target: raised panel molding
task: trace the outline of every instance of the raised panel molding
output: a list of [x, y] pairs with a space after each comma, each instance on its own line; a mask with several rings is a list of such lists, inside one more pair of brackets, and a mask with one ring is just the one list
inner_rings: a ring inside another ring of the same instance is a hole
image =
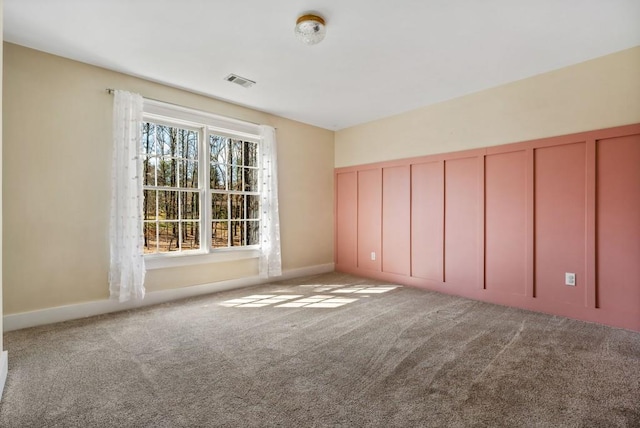
[[526, 295], [527, 259], [527, 242], [526, 238], [527, 228], [527, 153], [525, 150], [487, 155], [485, 161], [485, 270], [486, 289], [500, 293]]
[[335, 238], [335, 264], [343, 266], [351, 266], [355, 268], [357, 261], [357, 172], [350, 172], [336, 175], [335, 204], [336, 233]]
[[381, 252], [382, 216], [382, 175], [381, 168], [358, 171], [358, 194], [357, 199], [358, 203], [357, 216], [357, 268], [373, 271], [381, 271], [381, 260], [382, 256]]
[[[585, 305], [586, 281], [585, 253], [586, 249], [585, 220], [586, 194], [586, 143], [578, 143], [539, 148], [535, 150], [535, 267], [536, 297], [576, 305]], [[575, 286], [565, 286], [565, 273], [573, 273], [577, 276]]]
[[411, 263], [410, 230], [411, 218], [411, 196], [410, 165], [383, 168], [382, 173], [383, 182], [382, 193], [383, 200], [382, 205], [382, 271], [403, 275], [410, 275]]
[[445, 207], [444, 211], [445, 223], [445, 275], [445, 283], [451, 283], [456, 286], [465, 288], [478, 286], [478, 276], [477, 261], [480, 248], [477, 231], [479, 219], [478, 186], [478, 158], [473, 158], [445, 160]]
[[444, 161], [434, 161], [436, 162], [420, 163], [411, 165], [411, 276], [438, 282], [444, 282]]
[[[611, 325], [640, 331], [640, 172], [640, 124], [471, 150], [336, 169], [336, 269], [340, 271], [485, 301]], [[346, 263], [340, 249], [353, 239], [357, 244], [357, 258]], [[343, 173], [357, 178], [357, 197], [350, 196], [343, 188], [347, 180]], [[566, 271], [577, 275], [576, 287], [563, 284]], [[371, 260], [371, 252], [376, 252], [376, 260]]]
[[640, 320], [640, 134], [615, 138], [597, 140], [597, 238], [598, 248], [597, 271], [597, 307], [607, 311], [618, 311]]

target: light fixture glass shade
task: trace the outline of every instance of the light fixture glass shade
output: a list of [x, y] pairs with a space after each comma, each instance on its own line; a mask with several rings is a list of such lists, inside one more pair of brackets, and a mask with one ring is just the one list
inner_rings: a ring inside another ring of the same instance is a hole
[[294, 32], [299, 41], [307, 45], [314, 45], [322, 41], [326, 34], [325, 20], [317, 15], [304, 15], [297, 20]]

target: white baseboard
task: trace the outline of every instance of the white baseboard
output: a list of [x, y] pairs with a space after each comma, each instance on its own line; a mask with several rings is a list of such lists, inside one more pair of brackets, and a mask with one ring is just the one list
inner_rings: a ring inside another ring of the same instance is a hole
[[173, 289], [149, 292], [142, 301], [131, 301], [123, 303], [108, 299], [50, 308], [39, 310], [7, 315], [3, 316], [3, 328], [5, 332], [31, 327], [93, 316], [103, 314], [163, 303], [175, 300], [266, 283], [271, 282], [324, 273], [333, 272], [334, 263], [295, 269], [284, 271], [281, 277], [263, 278], [256, 276]]
[[0, 400], [1, 402], [4, 386], [6, 382], [8, 371], [8, 353], [9, 352], [5, 351], [0, 353]]

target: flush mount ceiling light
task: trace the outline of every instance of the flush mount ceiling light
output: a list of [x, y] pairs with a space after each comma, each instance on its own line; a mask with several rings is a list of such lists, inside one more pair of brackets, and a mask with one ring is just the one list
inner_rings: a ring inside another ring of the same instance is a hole
[[298, 40], [307, 45], [314, 45], [320, 42], [324, 39], [326, 32], [325, 22], [323, 18], [316, 15], [303, 15], [297, 19], [295, 29], [295, 34]]

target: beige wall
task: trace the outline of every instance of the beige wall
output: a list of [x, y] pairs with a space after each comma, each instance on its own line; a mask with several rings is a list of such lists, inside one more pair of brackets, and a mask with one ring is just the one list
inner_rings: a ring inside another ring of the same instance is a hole
[[335, 132], [335, 166], [339, 167], [503, 144], [640, 122], [640, 46], [579, 64], [405, 113]]
[[[10, 44], [5, 44], [4, 143], [4, 267], [5, 315], [108, 298], [107, 276], [109, 259], [108, 224], [111, 151], [111, 119], [112, 97], [105, 92], [106, 88], [124, 89], [140, 93], [147, 97], [249, 121], [269, 124], [277, 128], [283, 269], [288, 270], [333, 262], [333, 190], [334, 132], [325, 130], [128, 76]], [[148, 271], [146, 286], [149, 291], [207, 283], [257, 274], [257, 260], [239, 261]]]

